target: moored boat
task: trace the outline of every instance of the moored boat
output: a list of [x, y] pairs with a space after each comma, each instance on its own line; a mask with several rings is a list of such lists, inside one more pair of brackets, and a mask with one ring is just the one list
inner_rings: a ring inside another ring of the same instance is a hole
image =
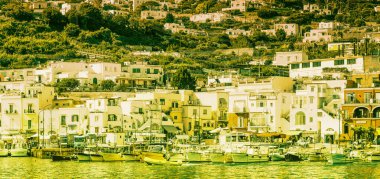
[[26, 157], [30, 156], [28, 154], [28, 150], [26, 146], [26, 144], [14, 144], [10, 150], [10, 152], [9, 150], [11, 156], [14, 157]]
[[285, 154], [285, 161], [289, 162], [302, 161], [303, 161], [303, 160], [300, 154], [295, 152], [289, 152]]
[[354, 161], [347, 156], [347, 155], [339, 153], [332, 153], [329, 158], [328, 161], [331, 164], [344, 164], [351, 163]]
[[269, 153], [270, 160], [273, 161], [285, 161], [285, 155], [278, 153], [271, 153], [270, 155]]
[[52, 155], [52, 161], [68, 161], [77, 160], [77, 156], [75, 155]]
[[171, 165], [178, 166], [182, 165], [182, 161], [173, 162], [165, 160], [166, 159], [153, 159], [149, 157], [145, 157], [144, 160], [145, 163], [149, 165]]

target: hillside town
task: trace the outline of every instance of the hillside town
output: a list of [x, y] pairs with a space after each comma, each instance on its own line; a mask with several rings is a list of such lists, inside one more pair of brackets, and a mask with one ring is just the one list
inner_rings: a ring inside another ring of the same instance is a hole
[[269, 161], [329, 161], [333, 164], [342, 164], [366, 161], [380, 161], [380, 3], [376, 0], [120, 0], [70, 0], [62, 1], [26, 0], [22, 1], [0, 0], [0, 156], [29, 156], [59, 160], [98, 161], [140, 161], [152, 165], [180, 165], [184, 162], [249, 163]]

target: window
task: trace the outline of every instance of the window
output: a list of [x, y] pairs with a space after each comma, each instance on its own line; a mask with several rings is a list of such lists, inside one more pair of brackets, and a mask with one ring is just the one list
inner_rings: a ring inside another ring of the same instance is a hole
[[322, 117], [322, 112], [318, 112], [317, 115], [318, 117]]
[[310, 123], [314, 122], [313, 121], [313, 117], [310, 117], [309, 120]]
[[310, 67], [310, 63], [302, 63], [302, 68], [309, 68]]
[[116, 106], [116, 102], [115, 99], [108, 99], [108, 106]]
[[254, 103], [251, 103], [251, 107], [254, 107], [255, 106]]
[[95, 122], [98, 122], [99, 118], [99, 116], [95, 116]]
[[9, 113], [13, 113], [14, 107], [13, 109], [13, 104], [9, 104]]
[[273, 123], [273, 116], [270, 116], [270, 122]]
[[309, 96], [310, 105], [311, 104], [313, 104], [314, 97], [313, 96]]
[[160, 105], [165, 105], [165, 99], [160, 99]]
[[333, 108], [336, 109], [338, 108], [338, 104], [333, 104]]
[[31, 129], [32, 125], [32, 120], [28, 120], [28, 129]]
[[206, 115], [207, 115], [207, 109], [203, 109], [203, 114]]
[[179, 118], [176, 116], [173, 117], [175, 121], [176, 120]]
[[178, 102], [172, 102], [172, 108], [178, 108]]
[[95, 127], [95, 133], [99, 133], [99, 127]]
[[264, 107], [264, 102], [259, 102], [259, 107]]
[[61, 117], [61, 125], [66, 125], [66, 117], [67, 116], [63, 115]]
[[347, 103], [354, 103], [355, 101], [355, 93], [349, 93], [346, 95]]
[[[358, 85], [361, 85], [362, 78], [356, 78], [356, 82]], [[361, 86], [357, 86], [359, 87]]]
[[197, 115], [197, 109], [193, 109], [193, 115]]
[[114, 114], [109, 114], [108, 117], [108, 121], [117, 121], [117, 116]]
[[305, 125], [305, 124], [306, 120], [305, 122], [306, 117], [304, 113], [302, 112], [298, 112], [297, 114], [296, 112], [295, 121], [295, 125]]
[[79, 120], [79, 116], [77, 115], [73, 115], [72, 118], [72, 122], [78, 122]]
[[311, 92], [314, 92], [315, 87], [313, 86], [311, 86]]
[[270, 103], [270, 106], [273, 107], [273, 103]]
[[143, 108], [138, 108], [138, 112], [139, 114], [143, 114]]
[[344, 65], [344, 60], [335, 60], [334, 63], [334, 65]]
[[133, 68], [132, 71], [132, 73], [140, 73], [141, 72], [140, 68]]
[[154, 69], [154, 74], [158, 74], [159, 73], [159, 69]]
[[365, 92], [364, 95], [364, 103], [370, 103], [370, 99], [372, 98], [372, 94], [368, 92]]
[[291, 64], [291, 69], [299, 69], [299, 66], [301, 65], [297, 64]]
[[321, 67], [321, 62], [313, 62], [313, 67]]
[[347, 62], [347, 64], [356, 64], [356, 59], [348, 59]]
[[190, 122], [189, 121], [188, 130], [189, 131], [191, 131], [192, 127], [192, 123]]
[[238, 119], [238, 126], [236, 126], [241, 128], [244, 127], [244, 118], [240, 117]]
[[150, 69], [148, 69], [150, 68], [146, 69], [146, 74], [150, 74]]
[[33, 109], [33, 104], [28, 104], [27, 111], [28, 113], [32, 113]]

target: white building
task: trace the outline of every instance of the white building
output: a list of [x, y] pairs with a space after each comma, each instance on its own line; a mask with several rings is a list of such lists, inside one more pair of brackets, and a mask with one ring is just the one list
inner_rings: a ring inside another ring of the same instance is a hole
[[329, 30], [327, 29], [313, 29], [309, 32], [305, 32], [303, 42], [306, 43], [323, 42], [331, 42], [332, 40], [332, 36]]
[[66, 3], [62, 4], [62, 6], [60, 12], [64, 15], [70, 10], [78, 10], [80, 5], [82, 4], [79, 3]]
[[208, 22], [215, 23], [220, 22], [229, 18], [230, 16], [227, 14], [225, 13], [218, 12], [214, 13], [200, 14], [195, 14], [190, 17], [190, 21], [194, 22], [203, 23]]
[[236, 29], [228, 29], [227, 28], [226, 33], [229, 37], [234, 38], [238, 37], [239, 35], [248, 36], [252, 35], [252, 31], [248, 30]]
[[336, 69], [337, 72], [342, 72], [346, 71], [345, 68], [349, 72], [355, 72], [360, 73], [364, 72], [364, 61], [363, 57], [336, 57], [338, 58], [324, 59], [320, 59], [298, 62], [290, 63], [289, 69], [289, 76], [292, 78], [296, 78], [311, 77], [309, 78], [318, 77], [323, 77], [325, 72], [330, 69], [332, 70]]
[[328, 81], [313, 81], [304, 83], [302, 87], [296, 90], [296, 93], [292, 101], [292, 106], [290, 114], [290, 130], [295, 131], [303, 131], [302, 137], [311, 137], [318, 141], [314, 142], [332, 142], [337, 139], [339, 131], [339, 110], [340, 107], [343, 102], [343, 90], [346, 84], [346, 80], [330, 80]]
[[167, 11], [161, 11], [147, 10], [143, 10], [145, 11], [141, 11], [141, 19], [154, 19], [158, 20], [166, 18], [166, 17], [168, 13]]
[[307, 61], [308, 59], [308, 57], [305, 52], [301, 51], [295, 51], [291, 52], [276, 52], [276, 54], [273, 61], [273, 65], [286, 66], [288, 66], [289, 63], [304, 61]]
[[222, 11], [232, 11], [237, 10], [241, 12], [245, 12], [246, 11], [246, 7], [247, 1], [245, 0], [232, 0], [231, 3], [231, 4], [230, 8], [223, 8]]
[[294, 35], [298, 35], [299, 29], [299, 28], [298, 24], [275, 24], [274, 26], [274, 30], [277, 31], [281, 29], [283, 29], [286, 33], [287, 36]]
[[336, 26], [335, 22], [320, 22], [319, 25], [319, 29], [329, 29], [333, 30], [337, 27]]

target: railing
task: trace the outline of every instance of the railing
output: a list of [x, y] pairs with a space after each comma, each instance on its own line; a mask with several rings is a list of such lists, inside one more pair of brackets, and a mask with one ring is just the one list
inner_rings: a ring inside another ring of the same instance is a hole
[[17, 110], [13, 110], [13, 111], [6, 110], [6, 114], [17, 114]]
[[248, 111], [247, 107], [242, 107], [244, 108], [238, 107], [234, 107], [233, 110], [233, 112], [238, 113], [243, 113], [248, 112]]
[[29, 114], [35, 113], [35, 110], [31, 109], [24, 109], [24, 113], [26, 114], [30, 113]]

